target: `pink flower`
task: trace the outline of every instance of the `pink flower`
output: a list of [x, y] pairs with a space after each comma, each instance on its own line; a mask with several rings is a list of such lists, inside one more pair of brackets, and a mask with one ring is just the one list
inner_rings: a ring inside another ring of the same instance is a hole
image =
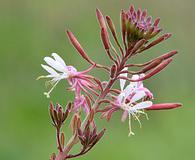
[[[141, 127], [141, 123], [138, 117], [138, 114], [145, 114], [147, 117], [147, 114], [142, 110], [151, 107], [153, 103], [144, 99], [145, 97], [149, 97], [151, 99], [153, 96], [151, 92], [146, 88], [143, 86], [143, 82], [142, 81], [136, 82], [132, 82], [127, 86], [124, 88], [126, 81], [127, 80], [120, 79], [120, 81], [121, 93], [118, 95], [116, 104], [115, 105], [122, 109], [124, 111], [122, 117], [122, 122], [123, 120], [124, 122], [128, 115], [129, 117], [129, 136], [135, 134], [132, 132], [131, 125], [131, 116], [133, 116], [139, 123]], [[133, 75], [132, 78], [132, 79], [136, 80], [145, 75]], [[127, 77], [127, 76], [126, 72], [125, 74], [122, 74], [122, 76]], [[123, 69], [126, 70], [127, 70], [127, 68]]]
[[73, 109], [76, 113], [80, 108], [84, 108], [83, 109], [85, 113], [89, 113], [90, 109], [87, 103], [86, 98], [82, 95], [78, 95], [80, 96], [76, 96], [74, 102], [74, 107]]
[[58, 54], [54, 53], [52, 53], [52, 58], [50, 57], [45, 57], [44, 60], [47, 64], [47, 65], [40, 64], [49, 74], [45, 76], [42, 76], [38, 77], [38, 79], [43, 78], [50, 78], [52, 79], [47, 82], [48, 83], [52, 85], [52, 87], [48, 92], [44, 92], [48, 99], [49, 98], [52, 91], [59, 82], [60, 81], [66, 78], [71, 86], [71, 88], [69, 89], [77, 91], [76, 92], [76, 96], [79, 96], [81, 91], [87, 92], [85, 88], [89, 89], [89, 90], [93, 91], [92, 87], [93, 88], [95, 89], [99, 88], [92, 82], [93, 77], [91, 76], [86, 75], [90, 70], [94, 68], [94, 66], [93, 66], [86, 70], [81, 72], [78, 72], [75, 67], [71, 66], [67, 66], [64, 61]]

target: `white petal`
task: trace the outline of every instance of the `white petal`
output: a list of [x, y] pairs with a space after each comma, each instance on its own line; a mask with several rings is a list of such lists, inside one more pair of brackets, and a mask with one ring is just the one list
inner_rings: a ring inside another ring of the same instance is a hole
[[130, 102], [133, 103], [139, 100], [145, 96], [146, 96], [146, 93], [143, 91], [139, 91], [137, 92], [136, 92], [134, 96], [131, 98]]
[[[120, 79], [120, 84], [121, 92], [124, 88], [126, 80], [122, 79]], [[128, 75], [128, 73], [123, 73], [119, 75], [122, 77], [127, 77]], [[125, 71], [128, 70], [128, 67], [126, 67], [121, 71]]]
[[145, 102], [141, 102], [137, 104], [133, 107], [132, 108], [136, 110], [140, 109], [144, 109], [149, 107], [152, 106], [153, 103], [150, 101], [143, 101]]
[[134, 75], [133, 75], [131, 79], [134, 80], [140, 79], [139, 78], [140, 76], [136, 74]]
[[119, 104], [123, 103], [124, 98], [125, 94], [124, 93], [120, 93], [118, 96], [118, 99], [117, 99], [119, 103]]
[[46, 65], [41, 64], [41, 65], [43, 68], [44, 69], [49, 73], [50, 73], [50, 76], [48, 77], [54, 77], [59, 75], [54, 69]]
[[66, 72], [67, 71], [65, 67], [58, 62], [53, 59], [49, 57], [45, 57], [44, 59], [46, 63], [58, 71], [62, 72]]
[[65, 67], [66, 67], [66, 65], [63, 59], [56, 53], [52, 53], [52, 55], [56, 61], [57, 61], [62, 65]]
[[130, 83], [124, 90], [125, 95], [125, 99], [133, 92], [134, 88]]

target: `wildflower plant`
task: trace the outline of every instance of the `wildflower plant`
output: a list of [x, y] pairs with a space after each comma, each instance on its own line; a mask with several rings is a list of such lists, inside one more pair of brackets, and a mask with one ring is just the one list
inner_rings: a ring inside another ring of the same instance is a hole
[[[148, 79], [160, 72], [172, 62], [174, 56], [178, 52], [174, 50], [146, 62], [137, 64], [129, 60], [133, 57], [137, 56], [171, 37], [171, 33], [167, 33], [157, 36], [163, 31], [159, 26], [160, 19], [158, 18], [153, 21], [151, 17], [147, 15], [147, 11], [139, 9], [137, 11], [132, 4], [127, 11], [122, 10], [120, 14], [121, 26], [121, 42], [118, 38], [114, 24], [109, 16], [103, 16], [99, 9], [96, 9], [97, 20], [98, 20], [100, 27], [100, 35], [106, 53], [111, 63], [110, 66], [97, 63], [89, 57], [71, 31], [67, 30], [67, 34], [73, 46], [84, 60], [89, 63], [89, 68], [83, 71], [79, 71], [74, 67], [68, 64], [56, 53], [52, 53], [50, 57], [45, 57], [44, 60], [46, 64], [41, 64], [42, 68], [48, 72], [48, 75], [38, 77], [38, 79], [44, 78], [49, 79], [46, 83], [52, 86], [49, 91], [44, 93], [49, 98], [52, 91], [60, 81], [67, 81], [70, 86], [67, 90], [74, 92], [74, 98], [73, 102], [68, 102], [65, 109], [59, 104], [50, 103], [50, 114], [53, 125], [56, 130], [56, 137], [58, 153], [53, 153], [50, 159], [53, 160], [64, 160], [81, 156], [90, 151], [104, 135], [105, 129], [98, 131], [99, 129], [94, 118], [95, 116], [105, 118], [109, 121], [113, 115], [114, 112], [122, 112], [121, 116], [121, 120], [124, 121], [127, 119], [129, 126], [129, 137], [136, 134], [132, 131], [131, 120], [137, 120], [141, 126], [140, 116], [145, 116], [148, 120], [147, 111], [152, 110], [160, 110], [177, 108], [182, 105], [179, 103], [171, 103], [153, 104], [153, 94], [148, 88], [144, 86], [144, 80]], [[90, 71], [94, 69], [100, 69], [106, 72], [109, 78], [106, 80], [100, 80], [97, 76], [90, 75]], [[65, 135], [62, 129], [63, 124], [68, 125], [66, 119], [71, 116], [70, 126], [72, 133], [70, 139], [65, 141]], [[73, 146], [81, 144], [81, 149], [76, 153], [72, 153]], [[118, 81], [120, 85], [120, 89], [113, 87]], [[85, 117], [84, 119], [80, 118], [82, 113], [84, 113]], [[112, 37], [114, 44], [110, 43]]]

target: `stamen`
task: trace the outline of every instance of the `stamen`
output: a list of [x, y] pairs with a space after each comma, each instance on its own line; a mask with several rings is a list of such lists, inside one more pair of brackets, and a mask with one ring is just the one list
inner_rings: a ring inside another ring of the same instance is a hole
[[132, 113], [136, 120], [139, 122], [140, 128], [142, 127], [141, 121], [139, 119], [136, 114]]
[[131, 113], [129, 113], [129, 132], [128, 137], [132, 136], [130, 135], [136, 135], [132, 132], [131, 123]]
[[55, 87], [58, 83], [59, 82], [58, 80], [48, 92], [44, 92], [44, 96], [45, 94], [47, 98], [50, 98], [50, 94]]
[[47, 78], [47, 77], [42, 75], [42, 76], [37, 77], [36, 80], [41, 80], [39, 79]]

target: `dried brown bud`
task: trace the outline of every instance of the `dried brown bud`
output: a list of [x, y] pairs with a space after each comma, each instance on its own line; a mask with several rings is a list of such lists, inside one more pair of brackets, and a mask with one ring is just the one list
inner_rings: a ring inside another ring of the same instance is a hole
[[64, 147], [65, 141], [65, 136], [63, 132], [62, 132], [60, 136], [60, 139], [62, 147]]
[[104, 130], [101, 130], [97, 136], [97, 138], [96, 142], [98, 142], [103, 136], [106, 130], [107, 129], [102, 129]]
[[55, 152], [54, 154], [53, 152], [50, 158], [50, 160], [55, 160], [56, 158]]
[[92, 109], [89, 114], [88, 121], [91, 123], [94, 119], [94, 115], [95, 113], [93, 109]]
[[73, 135], [77, 129], [77, 127], [78, 115], [76, 113], [72, 118], [70, 125]]

